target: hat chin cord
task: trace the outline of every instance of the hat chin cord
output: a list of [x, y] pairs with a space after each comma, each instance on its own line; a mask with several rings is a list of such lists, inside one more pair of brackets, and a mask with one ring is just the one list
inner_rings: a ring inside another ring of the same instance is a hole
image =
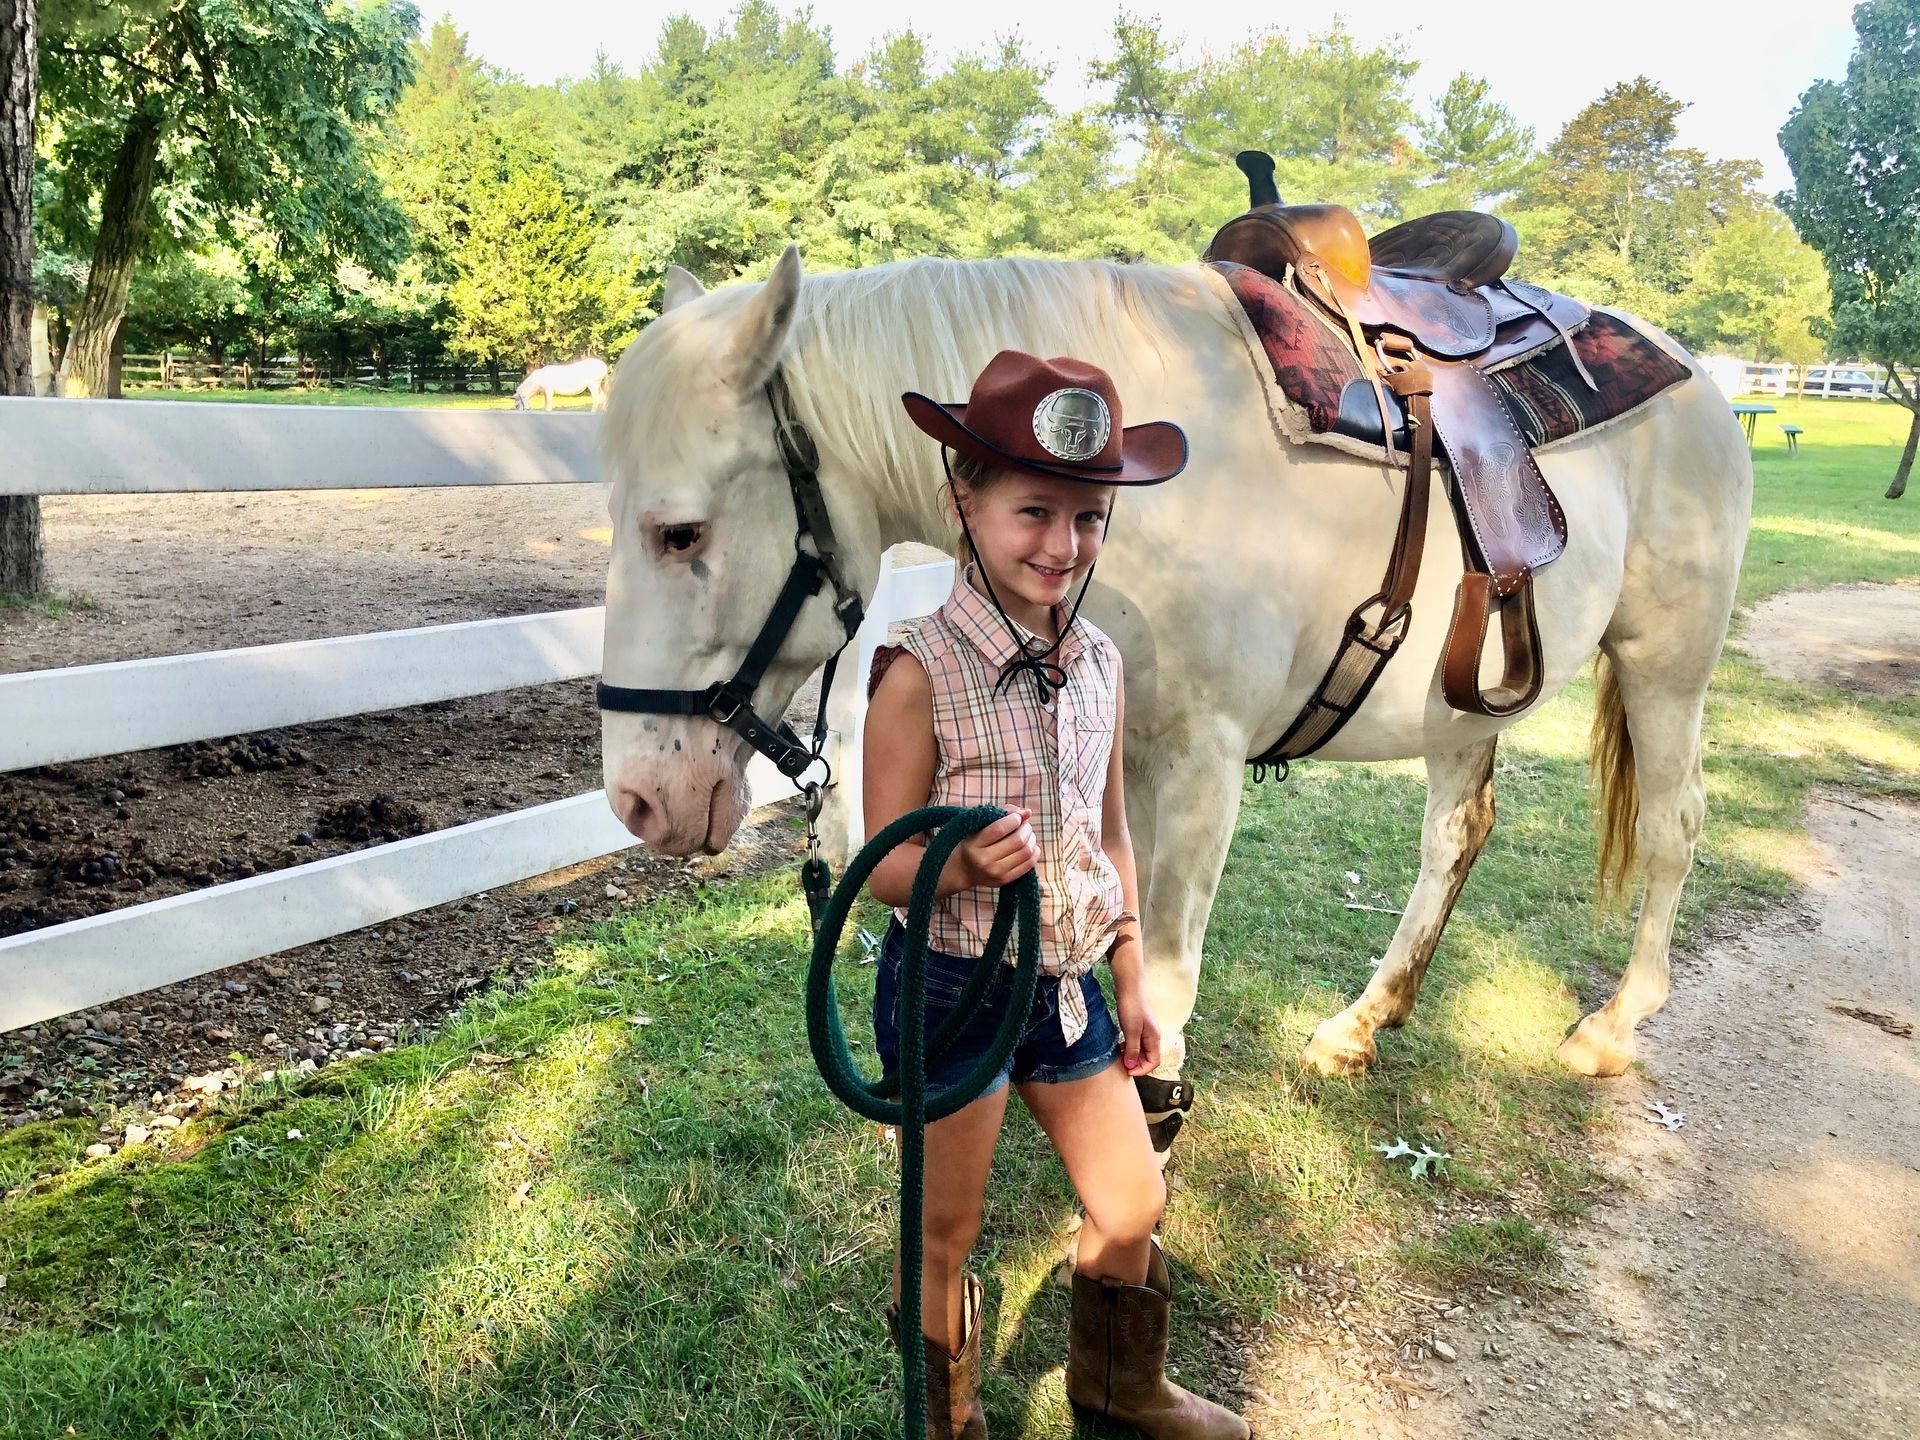
[[[941, 459], [962, 531], [989, 599], [1020, 655], [1003, 667], [995, 686], [995, 694], [1009, 687], [1021, 673], [1032, 674], [1038, 699], [1043, 706], [1051, 706], [1054, 691], [1064, 688], [1067, 679], [1064, 668], [1052, 660], [1076, 620], [1096, 566], [1090, 566], [1067, 620], [1059, 629], [1054, 641], [1041, 650], [1031, 649], [1001, 604], [970, 531], [954, 480], [947, 446], [941, 446]], [[1110, 508], [1103, 524], [1103, 543], [1111, 521]]]

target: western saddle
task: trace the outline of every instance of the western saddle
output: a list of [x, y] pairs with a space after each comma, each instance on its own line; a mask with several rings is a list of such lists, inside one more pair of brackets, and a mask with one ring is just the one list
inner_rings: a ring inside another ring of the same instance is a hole
[[[1349, 209], [1333, 204], [1284, 205], [1275, 188], [1271, 156], [1247, 150], [1235, 158], [1250, 183], [1250, 209], [1216, 233], [1203, 259], [1248, 266], [1289, 287], [1347, 336], [1371, 390], [1379, 429], [1363, 430], [1397, 465], [1404, 446], [1408, 475], [1394, 547], [1380, 590], [1353, 612], [1338, 650], [1310, 701], [1278, 742], [1252, 761], [1258, 773], [1319, 749], [1350, 719], [1407, 633], [1426, 532], [1434, 447], [1447, 459], [1465, 561], [1442, 666], [1442, 694], [1459, 711], [1498, 717], [1517, 713], [1539, 697], [1544, 672], [1532, 594], [1532, 572], [1561, 554], [1567, 539], [1565, 517], [1486, 371], [1562, 343], [1588, 386], [1598, 388], [1570, 341], [1589, 313], [1579, 301], [1505, 278], [1519, 244], [1513, 226], [1496, 216], [1466, 210], [1425, 215], [1368, 238]], [[1505, 664], [1502, 680], [1489, 689], [1480, 685], [1481, 654], [1494, 616], [1500, 619]], [[1373, 416], [1349, 417], [1343, 405], [1341, 420], [1371, 427]]]

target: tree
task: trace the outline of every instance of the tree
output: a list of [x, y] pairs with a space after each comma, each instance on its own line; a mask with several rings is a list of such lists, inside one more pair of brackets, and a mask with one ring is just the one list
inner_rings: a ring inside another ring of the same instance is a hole
[[1770, 206], [1754, 215], [1730, 220], [1697, 256], [1688, 288], [1682, 293], [1673, 317], [1677, 337], [1694, 348], [1719, 348], [1758, 362], [1812, 363], [1824, 353], [1815, 329], [1825, 329], [1829, 313], [1829, 285], [1819, 255], [1800, 240], [1783, 214]]
[[1843, 82], [1819, 81], [1805, 92], [1778, 137], [1794, 176], [1795, 189], [1779, 199], [1801, 235], [1825, 260], [1833, 297], [1833, 345], [1840, 351], [1869, 357], [1888, 370], [1890, 395], [1914, 414], [1887, 498], [1903, 495], [1920, 445], [1920, 0], [1865, 0], [1853, 10], [1857, 42]]
[[1407, 208], [1413, 215], [1454, 208], [1482, 208], [1525, 187], [1541, 166], [1532, 129], [1519, 123], [1510, 111], [1492, 98], [1489, 83], [1461, 72], [1453, 78], [1444, 94], [1434, 102], [1432, 117], [1419, 120], [1417, 128], [1428, 163], [1435, 167], [1432, 179], [1418, 187]]
[[[31, 343], [34, 297], [33, 208], [37, 79], [37, 0], [0, 0], [0, 396], [34, 394]], [[44, 557], [37, 496], [0, 496], [0, 591], [34, 596], [45, 589]]]
[[291, 253], [328, 259], [357, 257], [383, 269], [396, 263], [404, 246], [404, 224], [367, 161], [363, 141], [405, 86], [417, 11], [403, 0], [151, 0], [97, 6], [68, 0], [62, 26], [42, 38], [58, 225], [76, 247], [91, 242], [87, 287], [72, 319], [65, 366], [69, 393], [107, 394], [133, 270], [155, 241], [178, 233], [171, 221], [209, 214], [218, 229], [229, 212], [259, 209]]
[[[1268, 150], [1276, 160], [1276, 182], [1284, 198], [1303, 201], [1338, 201], [1375, 221], [1397, 213], [1405, 189], [1417, 177], [1407, 131], [1415, 118], [1408, 87], [1419, 66], [1398, 42], [1363, 48], [1343, 26], [1338, 25], [1297, 45], [1280, 33], [1261, 34], [1202, 64], [1191, 82], [1183, 140], [1203, 172], [1197, 197], [1229, 194], [1244, 209], [1245, 187], [1230, 163], [1233, 152], [1251, 147]], [[1201, 243], [1233, 209], [1215, 208], [1202, 213]]]
[[1519, 198], [1523, 208], [1556, 210], [1560, 223], [1539, 238], [1533, 259], [1547, 278], [1612, 269], [1596, 252], [1608, 252], [1641, 284], [1673, 296], [1687, 284], [1694, 256], [1728, 218], [1752, 213], [1759, 202], [1757, 161], [1710, 161], [1702, 152], [1676, 144], [1676, 119], [1687, 107], [1645, 76], [1617, 84], [1575, 115], [1549, 147], [1539, 174]]
[[604, 353], [630, 340], [639, 298], [630, 278], [605, 250], [600, 227], [588, 211], [567, 198], [546, 168], [526, 165], [505, 154], [499, 173], [476, 183], [469, 199], [467, 236], [454, 258], [458, 276], [450, 288], [451, 347], [458, 355], [495, 366], [505, 363], [520, 369], [593, 351]]

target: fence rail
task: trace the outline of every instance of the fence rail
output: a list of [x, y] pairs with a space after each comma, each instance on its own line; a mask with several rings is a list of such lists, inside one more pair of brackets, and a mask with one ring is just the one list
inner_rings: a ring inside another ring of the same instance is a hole
[[343, 637], [0, 675], [0, 715], [33, 717], [33, 723], [0, 729], [0, 772], [117, 754], [583, 677], [599, 672], [604, 611], [594, 607]]
[[[28, 1025], [596, 858], [635, 844], [598, 791], [0, 939], [0, 1032]], [[599, 670], [603, 611], [595, 608], [0, 676], [0, 772], [589, 675]], [[0, 452], [8, 457], [7, 490], [47, 495], [593, 482], [598, 416], [501, 413], [0, 398]], [[860, 681], [890, 620], [927, 612], [947, 593], [950, 564], [894, 567], [884, 559], [852, 666], [843, 666], [830, 709], [838, 815], [858, 814], [856, 749], [864, 714]], [[746, 771], [759, 810], [793, 793], [791, 784], [758, 755]]]
[[390, 409], [19, 397], [0, 400], [0, 440], [9, 462], [3, 488], [11, 494], [113, 494], [568, 483], [598, 480], [598, 416], [586, 413]]

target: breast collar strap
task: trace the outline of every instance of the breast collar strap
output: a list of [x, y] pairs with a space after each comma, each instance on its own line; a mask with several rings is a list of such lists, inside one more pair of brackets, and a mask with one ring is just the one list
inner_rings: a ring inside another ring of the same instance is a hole
[[[735, 732], [794, 782], [823, 756], [826, 733], [826, 704], [839, 658], [858, 632], [864, 613], [859, 591], [847, 583], [832, 523], [817, 477], [817, 453], [808, 431], [793, 417], [783, 376], [777, 369], [765, 388], [774, 419], [774, 432], [788, 479], [796, 514], [795, 555], [790, 571], [756, 637], [733, 676], [701, 690], [654, 690], [608, 685], [603, 679], [596, 687], [597, 706], [603, 711], [707, 717]], [[809, 599], [827, 584], [834, 590], [834, 611], [847, 638], [825, 665], [811, 745], [803, 741], [784, 720], [770, 722], [754, 709], [755, 692]]]

